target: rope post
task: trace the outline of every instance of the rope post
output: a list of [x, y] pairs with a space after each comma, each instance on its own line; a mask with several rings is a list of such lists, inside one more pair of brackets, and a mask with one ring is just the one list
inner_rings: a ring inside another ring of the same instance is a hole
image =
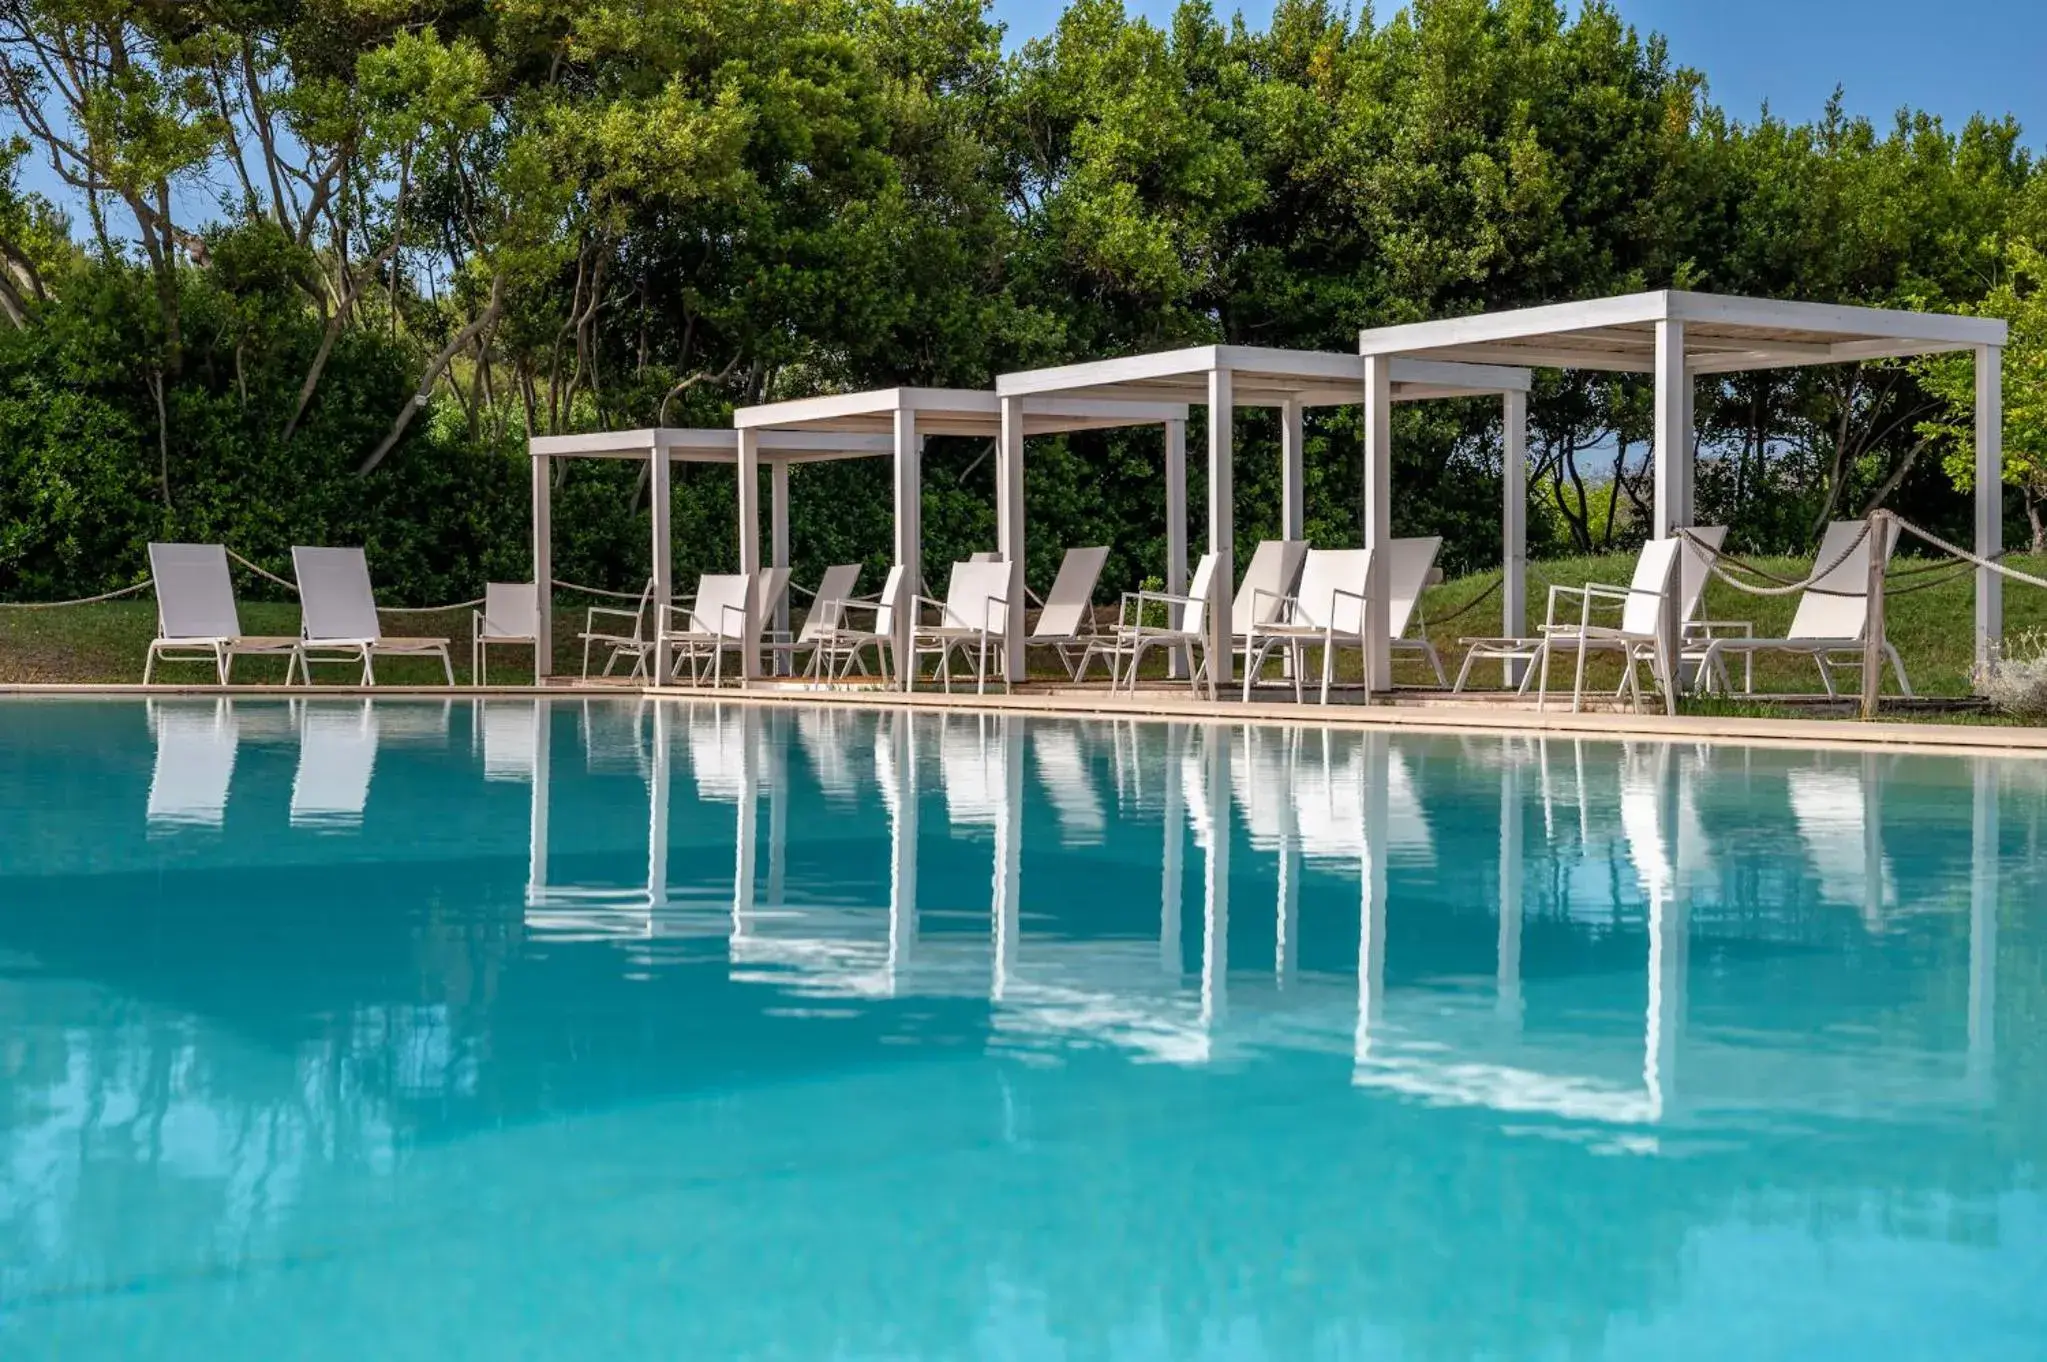
[[1879, 510], [1870, 514], [1867, 534], [1870, 539], [1867, 575], [1867, 614], [1864, 631], [1861, 696], [1861, 717], [1865, 720], [1874, 720], [1879, 713], [1882, 669], [1886, 638], [1885, 584], [1889, 546], [1892, 542], [1891, 513]]

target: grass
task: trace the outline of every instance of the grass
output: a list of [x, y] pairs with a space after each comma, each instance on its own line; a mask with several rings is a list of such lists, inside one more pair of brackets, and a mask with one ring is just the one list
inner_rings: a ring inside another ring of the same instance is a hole
[[[0, 610], [0, 684], [31, 682], [112, 683], [140, 681], [144, 653], [155, 631], [155, 604], [147, 598], [44, 611]], [[1920, 696], [1962, 698], [1972, 694], [1974, 576], [1901, 576], [1924, 563], [1900, 557], [1894, 565], [1887, 624]], [[1458, 638], [1496, 633], [1501, 625], [1497, 596], [1481, 600], [1500, 578], [1496, 570], [1456, 579], [1430, 590], [1422, 602], [1428, 630], [1453, 676], [1462, 653]], [[1531, 626], [1544, 619], [1549, 584], [1578, 585], [1591, 581], [1624, 584], [1633, 570], [1632, 554], [1542, 561], [1529, 566], [1528, 609]], [[1779, 636], [1789, 625], [1796, 597], [1752, 597], [1716, 579], [1709, 587], [1704, 614], [1716, 620], [1752, 620], [1759, 636]], [[387, 616], [385, 626], [395, 634], [447, 636], [452, 640], [458, 681], [468, 681], [470, 611]], [[1810, 694], [1820, 689], [1816, 668], [1809, 660], [1764, 656], [1756, 662], [1758, 692]], [[2011, 583], [2006, 590], [2007, 635], [2047, 629], [2047, 592]], [[252, 634], [295, 635], [300, 620], [293, 604], [255, 601], [242, 604], [242, 626]], [[579, 666], [583, 605], [563, 601], [555, 612], [556, 662], [564, 670]], [[430, 683], [440, 680], [438, 663], [388, 659], [378, 664], [379, 679], [395, 683]], [[530, 653], [505, 647], [493, 653], [492, 679], [509, 685], [531, 681]], [[1786, 713], [1780, 705], [1738, 698], [1688, 701], [1699, 712], [1750, 715]], [[237, 681], [282, 681], [283, 659], [244, 658], [235, 665]], [[157, 673], [164, 682], [211, 682], [210, 664], [168, 664]], [[1799, 578], [1811, 565], [1796, 559], [1765, 559], [1760, 565], [1781, 576]], [[1397, 663], [1396, 680], [1417, 686], [1430, 680], [1424, 665], [1405, 659]], [[2013, 564], [2037, 575], [2047, 574], [2047, 560], [2014, 555]], [[1498, 685], [1499, 669], [1490, 666], [1474, 669], [1474, 686]], [[320, 671], [321, 680], [354, 680], [351, 668], [330, 665]], [[1997, 716], [1947, 714], [1941, 717], [1997, 722]], [[1608, 662], [1597, 677], [1617, 676]]]

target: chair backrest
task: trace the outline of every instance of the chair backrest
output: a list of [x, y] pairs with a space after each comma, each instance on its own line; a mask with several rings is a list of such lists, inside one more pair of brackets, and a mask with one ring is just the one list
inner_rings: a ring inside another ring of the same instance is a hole
[[148, 551], [159, 610], [159, 637], [170, 639], [206, 639], [239, 637], [241, 632], [226, 553], [223, 545], [150, 543]]
[[1283, 603], [1281, 598], [1291, 594], [1301, 574], [1308, 549], [1306, 541], [1262, 541], [1256, 549], [1233, 600], [1230, 627], [1241, 636], [1253, 622], [1254, 599], [1260, 623], [1270, 622]]
[[1198, 561], [1188, 582], [1187, 595], [1192, 603], [1184, 609], [1178, 627], [1188, 634], [1201, 634], [1204, 629], [1207, 608], [1214, 588], [1218, 564], [1217, 553], [1205, 552]]
[[691, 609], [690, 632], [728, 640], [746, 641], [751, 624], [760, 617], [748, 618], [751, 577], [747, 574], [706, 574], [699, 578], [697, 590]]
[[292, 551], [302, 610], [302, 631], [307, 640], [379, 640], [381, 632], [364, 551], [360, 548], [294, 547]]
[[891, 566], [886, 576], [874, 616], [874, 631], [877, 635], [890, 636], [894, 633], [896, 612], [904, 605], [903, 599], [906, 587], [906, 570], [903, 565], [897, 564]]
[[799, 636], [800, 641], [812, 642], [827, 631], [838, 627], [841, 622], [844, 602], [854, 595], [862, 568], [859, 563], [830, 566], [823, 574]]
[[981, 551], [970, 554], [968, 562], [978, 564], [996, 562], [1000, 561], [1000, 554], [993, 551]]
[[1068, 549], [1059, 572], [1047, 596], [1032, 634], [1033, 639], [1066, 639], [1078, 633], [1092, 606], [1094, 591], [1109, 552], [1106, 546]]
[[1293, 623], [1319, 629], [1333, 629], [1337, 634], [1360, 635], [1364, 627], [1364, 596], [1368, 588], [1373, 550], [1311, 550], [1306, 554], [1296, 595]]
[[[1865, 521], [1837, 521], [1828, 525], [1815, 559], [1814, 569], [1828, 569], [1801, 596], [1787, 636], [1792, 639], [1860, 639], [1868, 622], [1867, 592], [1874, 533], [1865, 534]], [[1882, 548], [1883, 560], [1887, 563], [1895, 543], [1895, 535]]]
[[773, 618], [778, 604], [787, 593], [791, 577], [791, 569], [787, 567], [768, 567], [756, 574], [756, 588], [757, 592], [756, 613], [759, 620], [766, 622]]
[[1660, 630], [1663, 604], [1671, 589], [1678, 556], [1683, 548], [1684, 540], [1674, 537], [1648, 541], [1641, 551], [1623, 608], [1621, 627], [1624, 633], [1640, 636], [1655, 636]]
[[999, 631], [1004, 625], [1001, 602], [1006, 600], [1010, 585], [1009, 564], [993, 561], [953, 563], [943, 610], [943, 627], [981, 631]]
[[1723, 546], [1729, 531], [1727, 526], [1697, 526], [1689, 529], [1680, 565], [1679, 606], [1682, 621], [1689, 622], [1697, 618], [1711, 574], [1712, 557], [1700, 544], [1717, 551]]
[[538, 605], [535, 586], [531, 583], [492, 583], [486, 583], [486, 593], [479, 629], [481, 636], [488, 639], [533, 640], [538, 634]]
[[1422, 593], [1428, 583], [1442, 544], [1441, 536], [1393, 539], [1388, 545], [1387, 578], [1390, 617], [1389, 632], [1391, 638], [1399, 639], [1406, 633]]

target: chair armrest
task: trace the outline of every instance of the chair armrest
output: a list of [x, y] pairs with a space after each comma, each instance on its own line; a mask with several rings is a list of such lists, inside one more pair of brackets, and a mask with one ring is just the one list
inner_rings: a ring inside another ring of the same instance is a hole
[[637, 625], [643, 616], [638, 609], [629, 610], [617, 607], [599, 606], [590, 606], [586, 612], [586, 631], [594, 631], [595, 618], [600, 615], [633, 621]]
[[1750, 621], [1726, 621], [1702, 620], [1689, 622], [1684, 628], [1685, 637], [1708, 640], [1729, 637], [1754, 638], [1754, 623]]

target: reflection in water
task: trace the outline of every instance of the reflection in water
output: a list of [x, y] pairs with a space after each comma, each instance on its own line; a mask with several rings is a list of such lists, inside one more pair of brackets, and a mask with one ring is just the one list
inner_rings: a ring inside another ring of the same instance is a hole
[[[702, 1356], [1377, 1356], [1718, 1355], [1796, 1336], [1792, 1354], [2021, 1356], [2047, 1320], [2019, 1287], [2047, 1267], [2037, 1147], [2043, 1092], [2039, 771], [2021, 763], [1540, 740], [1444, 740], [1302, 728], [1037, 722], [999, 715], [632, 701], [430, 703], [312, 700], [0, 708], [0, 1339], [82, 1355], [239, 1357], [340, 1311], [434, 1355], [423, 1319], [460, 1318], [474, 1346], [582, 1348], [593, 1310]], [[1890, 1304], [1813, 1324], [1812, 1301], [1842, 1293]], [[308, 1341], [303, 1356], [360, 1356], [343, 1328]], [[225, 1279], [253, 1283], [236, 1311], [214, 1309]], [[684, 1285], [651, 1266], [677, 1253], [694, 1264]]]

